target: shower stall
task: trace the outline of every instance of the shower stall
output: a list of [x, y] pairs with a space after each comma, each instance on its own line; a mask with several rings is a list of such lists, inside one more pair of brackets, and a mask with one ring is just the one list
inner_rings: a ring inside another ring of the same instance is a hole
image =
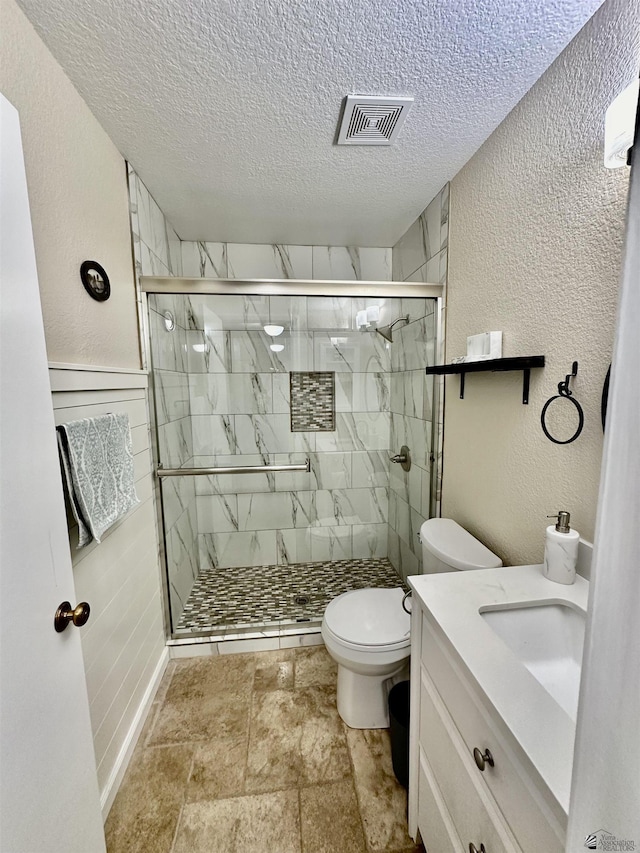
[[[325, 606], [336, 594], [364, 586], [401, 586], [407, 571], [420, 571], [419, 524], [434, 513], [434, 456], [438, 387], [423, 369], [437, 358], [441, 286], [424, 284], [348, 282], [236, 281], [143, 277], [155, 423], [156, 482], [164, 556], [166, 608], [172, 639], [216, 640], [232, 637], [278, 636], [318, 630]], [[390, 461], [405, 445], [411, 450], [410, 470]]]

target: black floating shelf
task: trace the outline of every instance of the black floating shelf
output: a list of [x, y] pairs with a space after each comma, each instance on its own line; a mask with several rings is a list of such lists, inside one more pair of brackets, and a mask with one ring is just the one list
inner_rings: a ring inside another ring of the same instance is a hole
[[534, 368], [542, 368], [545, 364], [545, 355], [494, 359], [475, 362], [439, 365], [426, 368], [426, 375], [460, 375], [460, 398], [464, 399], [465, 374], [470, 373], [480, 372], [523, 371], [523, 404], [528, 404], [530, 376], [530, 370]]

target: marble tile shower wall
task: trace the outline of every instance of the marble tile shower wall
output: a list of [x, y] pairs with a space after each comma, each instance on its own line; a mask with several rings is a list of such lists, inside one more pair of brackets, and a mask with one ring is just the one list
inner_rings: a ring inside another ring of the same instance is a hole
[[[391, 418], [391, 443], [394, 453], [405, 443], [412, 452], [412, 469], [405, 473], [399, 465], [391, 465], [389, 511], [388, 556], [393, 566], [403, 578], [422, 571], [421, 545], [418, 536], [422, 522], [433, 515], [439, 515], [442, 457], [443, 385], [440, 378], [425, 375], [424, 367], [442, 361], [442, 352], [436, 349], [442, 346], [446, 297], [449, 207], [449, 187], [448, 183], [428, 206], [393, 248], [393, 281], [443, 283], [443, 309], [440, 319], [436, 314], [435, 300], [427, 300], [427, 312], [424, 318], [401, 328], [395, 326], [390, 382]], [[432, 496], [432, 466], [436, 464], [436, 493]], [[438, 426], [432, 448], [432, 435], [434, 420]], [[437, 341], [438, 319], [441, 324], [440, 342]]]
[[[163, 488], [172, 613], [176, 624], [200, 568], [347, 558], [388, 556], [402, 576], [420, 571], [419, 525], [429, 514], [429, 454], [433, 387], [424, 378], [424, 365], [434, 359], [435, 316], [425, 300], [370, 300], [383, 303], [379, 326], [410, 312], [411, 325], [394, 329], [394, 344], [388, 345], [378, 335], [354, 331], [354, 317], [365, 301], [275, 297], [264, 299], [233, 297], [198, 298], [156, 297], [150, 315], [157, 402], [160, 455], [165, 465], [298, 463], [309, 455], [313, 464], [311, 474], [242, 475], [213, 478], [164, 480]], [[134, 255], [137, 275], [183, 275], [189, 277], [436, 281], [446, 284], [447, 264], [448, 184], [392, 249], [371, 248], [235, 244], [181, 241], [137, 175], [129, 170]], [[288, 370], [336, 370], [336, 433], [291, 433], [289, 429]], [[276, 356], [267, 347], [261, 325], [268, 321], [285, 325], [285, 350]], [[408, 475], [387, 463], [390, 449], [396, 452], [404, 442], [413, 449], [413, 469]], [[162, 313], [170, 309], [177, 320], [174, 332], [165, 331]]]
[[[181, 297], [149, 295], [149, 322], [158, 443], [158, 456], [164, 467], [181, 467], [188, 463], [193, 455], [188, 376], [186, 319]], [[170, 606], [173, 625], [177, 625], [199, 571], [197, 512], [195, 482], [193, 478], [164, 478], [161, 483], [163, 506]], [[164, 314], [170, 310], [176, 324], [171, 332], [167, 330]]]
[[[190, 299], [188, 325], [203, 335], [189, 344], [191, 406], [195, 464], [242, 465], [301, 462], [309, 454], [312, 465], [311, 474], [229, 475], [197, 482], [201, 568], [364, 557], [383, 557], [387, 555], [389, 412], [389, 352], [382, 337], [355, 331], [355, 312], [366, 306], [364, 300], [273, 297], [269, 300], [243, 300], [241, 309], [231, 296], [215, 302]], [[183, 275], [193, 277], [358, 280], [390, 280], [392, 273], [390, 248], [260, 245], [183, 241], [182, 248]], [[336, 370], [336, 431], [331, 433], [290, 433], [289, 417], [289, 375], [290, 370]], [[283, 324], [287, 330], [280, 339], [286, 349], [277, 356], [270, 351], [261, 327], [267, 322]], [[381, 307], [380, 325], [390, 322], [403, 310], [402, 300], [369, 300]]]
[[236, 279], [253, 278], [390, 281], [392, 277], [392, 253], [390, 248], [370, 248], [315, 246], [296, 246], [260, 244], [241, 244], [214, 242], [200, 242], [182, 241], [182, 275], [189, 277], [207, 277]]
[[[301, 463], [308, 455], [312, 472], [236, 475], [165, 481], [163, 488], [181, 489], [195, 482], [197, 524], [187, 496], [172, 494], [173, 511], [166, 523], [175, 534], [168, 544], [170, 563], [183, 568], [174, 585], [195, 570], [185, 544], [197, 530], [200, 569], [387, 556], [389, 509], [389, 449], [405, 442], [416, 448], [416, 471], [428, 467], [424, 454], [429, 441], [428, 426], [421, 416], [430, 398], [420, 384], [403, 386], [397, 399], [391, 397], [392, 371], [414, 380], [423, 379], [429, 341], [434, 341], [432, 301], [420, 299], [200, 296], [153, 296], [152, 330], [161, 456], [165, 465], [202, 467]], [[336, 430], [331, 432], [290, 432], [289, 370], [335, 371], [336, 401]], [[358, 332], [355, 327], [355, 312], [374, 304], [379, 305], [381, 326], [405, 313], [412, 321], [391, 345], [374, 332]], [[272, 352], [264, 324], [279, 323], [286, 329], [278, 338], [285, 350]], [[421, 512], [422, 481], [417, 488], [412, 478], [410, 489], [413, 513], [407, 523], [416, 523]], [[403, 508], [393, 494], [393, 518], [404, 535]], [[163, 311], [173, 313], [177, 326], [169, 333], [164, 326]], [[403, 481], [394, 484], [399, 495], [403, 495]], [[178, 586], [175, 604], [185, 600]]]
[[178, 276], [182, 275], [182, 265], [181, 242], [176, 232], [139, 177], [129, 164], [128, 169], [130, 212], [134, 257], [137, 275]]
[[[158, 307], [151, 296], [149, 313], [151, 356], [156, 394], [159, 454], [164, 465], [182, 465], [191, 455], [191, 431], [189, 417], [188, 379], [186, 369], [186, 343], [183, 314], [176, 313], [176, 319], [183, 324], [176, 326], [175, 335], [168, 335]], [[195, 485], [188, 477], [162, 481], [170, 606], [173, 625], [177, 624], [198, 573], [197, 522]], [[179, 275], [183, 272], [179, 237], [139, 177], [129, 165], [128, 171], [131, 225], [136, 277], [143, 275]], [[140, 317], [144, 312], [139, 304]], [[145, 353], [145, 364], [150, 355]]]
[[[405, 310], [417, 317], [425, 312], [425, 300], [288, 297], [192, 296], [186, 299], [189, 384], [194, 466], [227, 465], [300, 464], [309, 456], [312, 472], [240, 475], [199, 478], [196, 483], [201, 568], [278, 564], [387, 556], [389, 454], [391, 423], [389, 382], [393, 350], [380, 335], [355, 329], [355, 312], [372, 304], [379, 305], [383, 325]], [[336, 403], [336, 430], [329, 432], [292, 432], [290, 428], [289, 370], [335, 371]], [[275, 354], [262, 327], [269, 322], [286, 326], [278, 341], [285, 349]]]
[[449, 207], [449, 184], [446, 184], [393, 247], [392, 254], [392, 279], [398, 281], [440, 283], [446, 286], [448, 239]]

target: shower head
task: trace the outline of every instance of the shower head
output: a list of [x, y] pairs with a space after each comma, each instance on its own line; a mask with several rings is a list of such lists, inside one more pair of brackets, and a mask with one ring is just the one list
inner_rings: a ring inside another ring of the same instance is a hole
[[376, 330], [379, 334], [389, 342], [393, 342], [392, 329], [397, 323], [402, 322], [409, 323], [409, 314], [399, 317], [391, 323], [389, 325], [378, 328]]

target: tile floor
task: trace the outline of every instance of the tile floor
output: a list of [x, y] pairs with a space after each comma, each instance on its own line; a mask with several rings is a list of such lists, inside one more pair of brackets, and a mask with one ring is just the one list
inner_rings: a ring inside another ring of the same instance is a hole
[[255, 626], [266, 626], [273, 623], [288, 622], [294, 623], [321, 620], [326, 606], [334, 597], [349, 590], [372, 586], [392, 588], [404, 585], [388, 559], [370, 558], [264, 566], [256, 570], [254, 566], [203, 570], [195, 582], [177, 629], [177, 634], [202, 632], [208, 629]]
[[107, 853], [418, 853], [424, 849], [413, 844], [406, 831], [406, 793], [393, 776], [388, 730], [351, 730], [340, 721], [335, 704], [336, 667], [323, 646], [311, 648], [171, 661], [106, 824]]

